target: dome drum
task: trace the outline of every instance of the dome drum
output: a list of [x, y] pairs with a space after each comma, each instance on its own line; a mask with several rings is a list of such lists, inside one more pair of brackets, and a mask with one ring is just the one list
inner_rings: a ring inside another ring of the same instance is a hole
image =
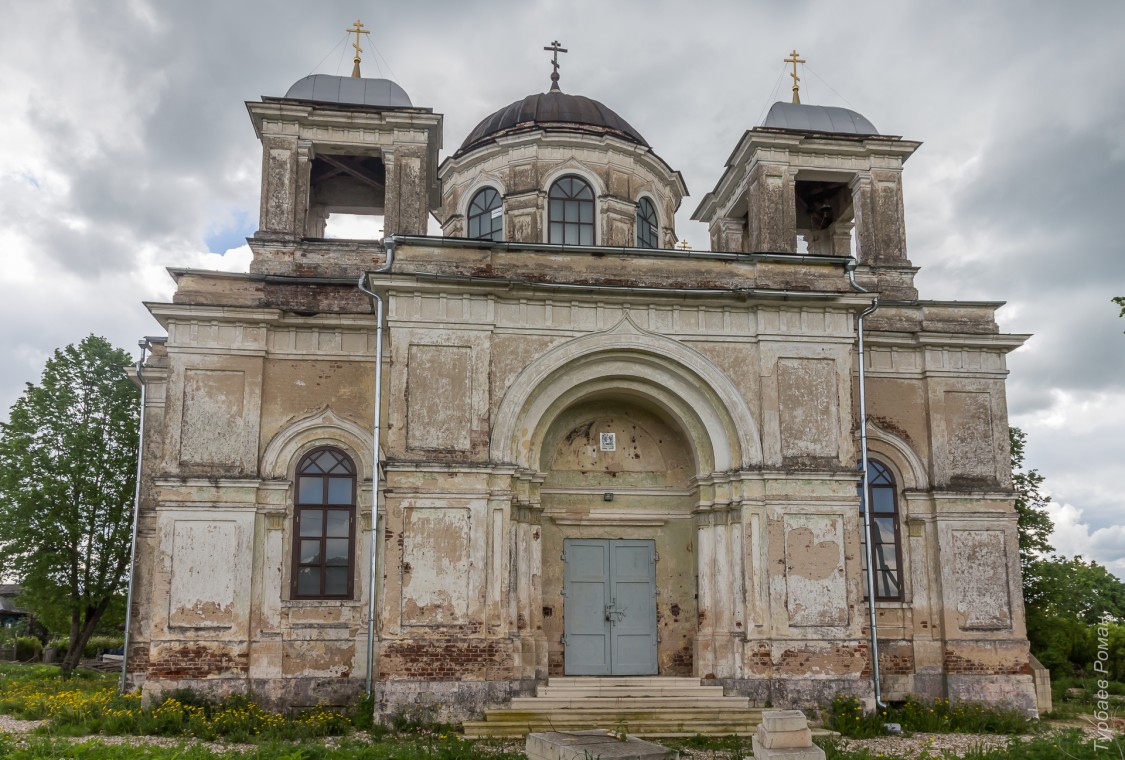
[[445, 237], [481, 237], [479, 194], [486, 185], [498, 192], [499, 202], [490, 210], [502, 220], [488, 227], [489, 239], [531, 243], [549, 243], [671, 249], [677, 241], [673, 217], [687, 191], [681, 175], [659, 158], [641, 134], [614, 111], [594, 99], [554, 91], [530, 95], [486, 117], [468, 135], [459, 149], [438, 168], [442, 189], [442, 205], [438, 215]]

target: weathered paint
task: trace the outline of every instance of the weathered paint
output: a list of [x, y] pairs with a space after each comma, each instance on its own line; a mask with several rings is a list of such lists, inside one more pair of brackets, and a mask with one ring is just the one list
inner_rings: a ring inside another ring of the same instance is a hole
[[[386, 295], [380, 526], [375, 661], [376, 696], [382, 711], [427, 692], [444, 699], [446, 719], [477, 713], [561, 672], [566, 613], [561, 556], [567, 537], [652, 540], [657, 552], [658, 672], [715, 678], [731, 691], [780, 704], [824, 703], [840, 690], [866, 692], [870, 672], [856, 492], [855, 315], [870, 299], [853, 293], [836, 259], [651, 255], [641, 250], [535, 250], [434, 244], [423, 240], [397, 246], [395, 273], [370, 278]], [[373, 484], [371, 437], [374, 334], [369, 302], [349, 283], [384, 263], [384, 249], [373, 242], [304, 239], [334, 203], [381, 203], [388, 231], [422, 235], [432, 205], [449, 235], [462, 234], [467, 198], [486, 181], [505, 191], [505, 235], [517, 243], [543, 240], [545, 189], [555, 177], [577, 172], [599, 187], [598, 241], [631, 246], [639, 193], [655, 200], [666, 248], [676, 240], [672, 217], [685, 188], [656, 155], [588, 135], [533, 134], [462, 156], [436, 168], [441, 118], [426, 109], [337, 113], [327, 105], [251, 103], [263, 148], [262, 211], [250, 275], [177, 271], [173, 303], [149, 305], [170, 336], [150, 357], [130, 679], [151, 694], [181, 686], [255, 695], [292, 706], [346, 701], [366, 677], [368, 562]], [[899, 482], [905, 601], [877, 606], [886, 693], [1005, 700], [1033, 709], [1007, 448], [1004, 356], [1023, 339], [999, 334], [991, 305], [917, 302], [901, 214], [901, 167], [917, 144], [888, 137], [862, 141], [752, 130], [737, 148], [723, 180], [698, 211], [719, 250], [791, 252], [800, 233], [816, 254], [843, 253], [856, 236], [860, 282], [890, 300], [868, 321], [870, 448]], [[291, 599], [294, 467], [304, 452], [325, 444], [342, 448], [357, 464], [354, 597], [337, 601]], [[318, 185], [309, 165], [325, 145], [334, 153], [379, 159], [387, 180], [384, 195]], [[827, 181], [838, 217], [822, 230], [805, 229], [811, 214], [794, 196], [799, 183]], [[665, 295], [597, 289], [598, 285], [727, 289], [730, 295]], [[602, 432], [617, 436], [612, 452], [599, 445]], [[477, 280], [437, 280], [415, 274], [470, 276]], [[558, 292], [533, 283], [590, 286]]]

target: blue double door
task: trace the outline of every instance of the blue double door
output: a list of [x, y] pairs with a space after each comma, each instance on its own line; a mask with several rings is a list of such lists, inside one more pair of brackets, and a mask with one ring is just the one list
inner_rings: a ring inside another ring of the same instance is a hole
[[657, 675], [656, 566], [655, 542], [650, 540], [607, 539], [565, 539], [564, 544], [565, 579], [565, 671], [567, 675]]

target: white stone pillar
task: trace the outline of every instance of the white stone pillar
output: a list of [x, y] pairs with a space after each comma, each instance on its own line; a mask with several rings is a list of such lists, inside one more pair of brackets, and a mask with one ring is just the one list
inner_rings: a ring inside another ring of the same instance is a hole
[[715, 592], [712, 602], [715, 642], [715, 659], [713, 671], [717, 677], [730, 677], [733, 641], [730, 635], [733, 629], [733, 608], [734, 596], [732, 568], [729, 560], [730, 552], [728, 514], [725, 510], [712, 513], [713, 523], [713, 559], [715, 570]]
[[733, 654], [733, 668], [732, 677], [739, 678], [743, 677], [743, 644], [746, 639], [746, 625], [745, 605], [747, 589], [743, 567], [744, 543], [741, 511], [741, 507], [734, 507], [728, 514], [728, 529], [730, 533], [729, 550], [729, 562], [731, 566], [733, 606], [732, 650]]
[[695, 520], [697, 532], [696, 545], [697, 566], [698, 624], [695, 643], [694, 659], [695, 675], [701, 677], [714, 674], [714, 566], [713, 533], [712, 516], [710, 512], [704, 511], [695, 513]]

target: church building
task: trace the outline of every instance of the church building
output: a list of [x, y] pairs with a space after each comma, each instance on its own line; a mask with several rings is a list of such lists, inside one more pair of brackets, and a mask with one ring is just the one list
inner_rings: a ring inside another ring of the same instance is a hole
[[[682, 177], [632, 123], [600, 101], [562, 90], [556, 65], [549, 87], [487, 114], [443, 159], [443, 118], [389, 80], [360, 77], [358, 55], [353, 78], [314, 74], [245, 106], [262, 147], [260, 220], [248, 274], [173, 268], [173, 300], [146, 305], [168, 337], [152, 339], [138, 379], [145, 388], [142, 474], [127, 649], [127, 682], [150, 696], [184, 686], [214, 695], [245, 693], [278, 707], [344, 704], [369, 689], [383, 714], [422, 698], [482, 733], [507, 710], [557, 709], [550, 696], [635, 683], [673, 698], [682, 684], [744, 707], [824, 705], [841, 692], [893, 701], [913, 695], [1011, 704], [1035, 714], [1037, 677], [1026, 639], [1008, 439], [1004, 357], [1028, 337], [998, 331], [995, 303], [920, 299], [906, 245], [902, 171], [920, 143], [884, 133], [853, 110], [797, 103], [780, 102], [741, 136], [691, 217], [710, 231], [710, 251], [679, 246], [674, 216], [689, 192]], [[382, 216], [383, 239], [328, 239], [324, 229], [332, 213]], [[442, 235], [427, 234], [432, 214]]]

